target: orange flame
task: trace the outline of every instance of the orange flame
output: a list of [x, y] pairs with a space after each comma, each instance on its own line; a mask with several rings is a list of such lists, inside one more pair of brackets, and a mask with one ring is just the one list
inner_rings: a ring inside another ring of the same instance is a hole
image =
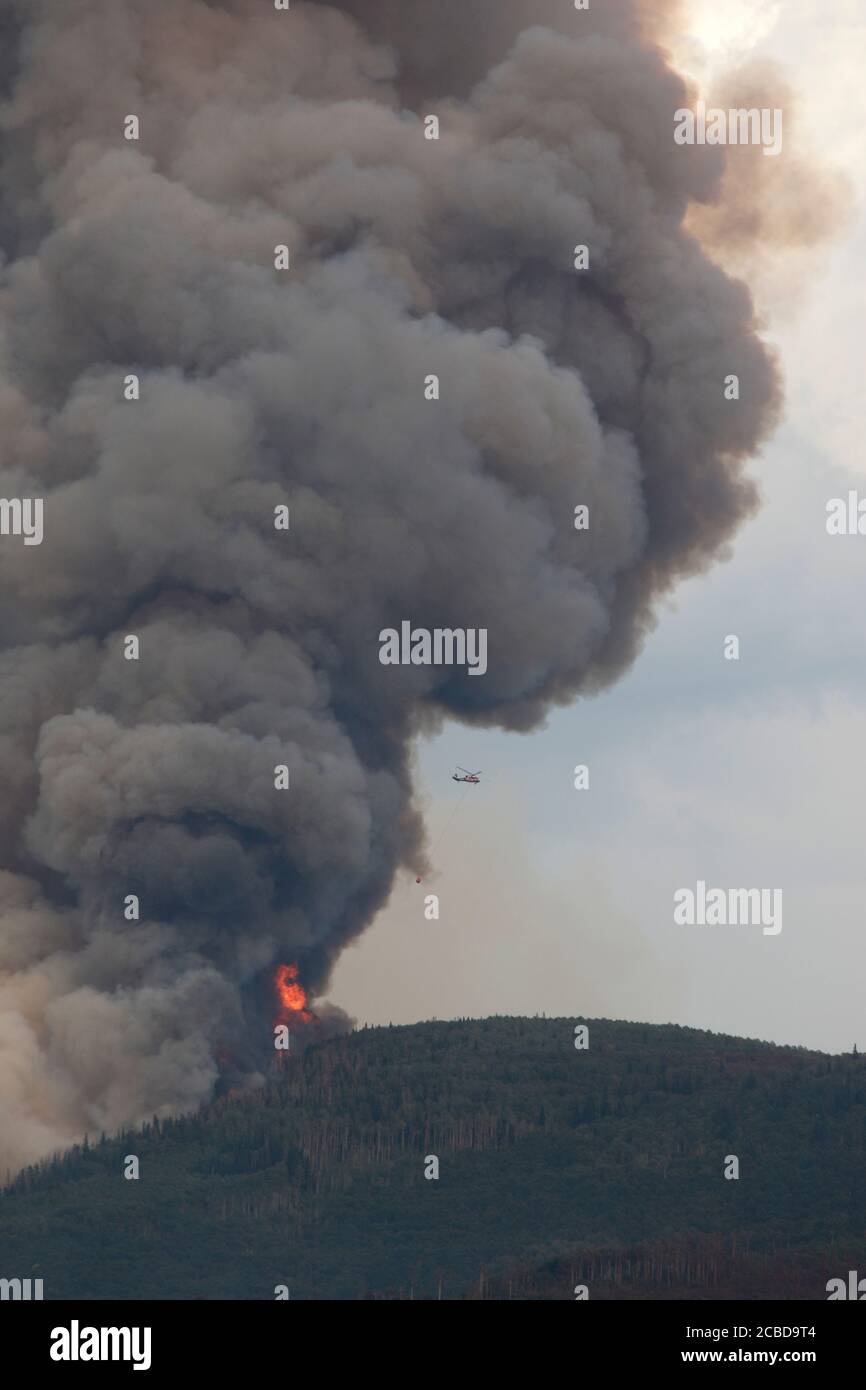
[[314, 1014], [307, 1008], [308, 1000], [306, 992], [298, 980], [299, 973], [297, 963], [280, 964], [276, 970], [274, 983], [282, 1014], [286, 1023], [291, 1017], [297, 1018], [306, 1023], [313, 1022]]

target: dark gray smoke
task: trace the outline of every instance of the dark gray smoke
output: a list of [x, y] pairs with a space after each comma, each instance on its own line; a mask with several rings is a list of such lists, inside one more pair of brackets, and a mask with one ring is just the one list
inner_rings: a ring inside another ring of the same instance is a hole
[[[407, 761], [412, 735], [444, 716], [528, 730], [551, 705], [614, 680], [636, 653], [658, 595], [716, 557], [756, 498], [740, 472], [779, 410], [775, 367], [756, 335], [749, 294], [712, 265], [681, 224], [691, 199], [707, 199], [724, 170], [721, 150], [675, 147], [672, 113], [686, 98], [625, 0], [578, 14], [561, 2], [295, 4], [284, 14], [261, 0], [1, 0], [6, 100], [2, 111], [0, 361], [1, 496], [45, 498], [43, 545], [0, 536], [0, 776], [5, 793], [0, 813], [0, 1162], [14, 1165], [88, 1130], [186, 1108], [211, 1094], [225, 1066], [252, 1082], [270, 1044], [267, 983], [277, 961], [295, 960], [313, 992], [324, 988], [334, 958], [386, 901], [397, 868], [424, 862]], [[422, 627], [486, 627], [488, 672], [379, 664], [379, 633], [407, 618]], [[141, 400], [123, 400], [125, 374], [141, 376]], [[126, 895], [141, 897], [141, 922], [123, 921]], [[274, 507], [291, 506], [291, 531], [274, 531]], [[422, 117], [439, 115], [441, 140], [424, 140]], [[274, 270], [274, 246], [290, 246], [291, 271]], [[572, 268], [578, 243], [590, 246], [590, 272]], [[275, 765], [290, 767], [291, 791], [274, 790]], [[128, 113], [142, 122], [138, 144], [122, 138]], [[722, 395], [728, 373], [743, 383], [738, 404]], [[590, 506], [590, 531], [574, 531], [577, 504]], [[140, 661], [124, 660], [126, 635], [140, 638]], [[427, 375], [440, 376], [441, 400], [424, 399]]]

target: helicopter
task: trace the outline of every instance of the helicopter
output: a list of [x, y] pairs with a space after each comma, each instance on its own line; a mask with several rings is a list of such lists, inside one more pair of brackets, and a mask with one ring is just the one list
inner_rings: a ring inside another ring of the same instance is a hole
[[[459, 783], [474, 784], [479, 784], [481, 771], [470, 771], [457, 764], [457, 769], [452, 775], [452, 780]], [[453, 821], [455, 814], [463, 803], [465, 797], [461, 794], [460, 796], [453, 798], [453, 804], [445, 824], [439, 834], [434, 846], [434, 850], [440, 844], [442, 837]], [[423, 880], [419, 875], [415, 880], [416, 884], [420, 884]]]

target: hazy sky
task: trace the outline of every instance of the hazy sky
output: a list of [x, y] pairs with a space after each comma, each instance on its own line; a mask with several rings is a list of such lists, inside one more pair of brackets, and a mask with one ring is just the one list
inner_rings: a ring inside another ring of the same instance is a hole
[[[866, 752], [864, 677], [866, 537], [829, 537], [826, 528], [826, 501], [866, 487], [863, 427], [864, 217], [858, 204], [842, 235], [816, 249], [786, 255], [756, 270], [755, 292], [784, 365], [787, 394], [786, 422], [750, 471], [762, 486], [763, 511], [741, 531], [729, 562], [680, 587], [635, 666], [612, 691], [556, 713], [545, 729], [528, 736], [481, 733], [453, 724], [418, 749], [418, 780], [427, 810], [435, 872], [421, 887], [404, 877], [378, 921], [339, 962], [329, 997], [366, 1022], [502, 1012], [602, 1016], [681, 1024], [829, 1050], [864, 1049], [863, 795]], [[676, 42], [676, 60], [709, 89], [718, 73], [749, 57], [773, 60], [797, 97], [797, 123], [787, 126], [782, 162], [813, 153], [857, 180], [866, 160], [866, 12], [859, 0], [696, 0], [687, 7], [691, 32]], [[672, 894], [700, 879], [710, 887], [780, 888], [785, 909], [781, 934], [764, 936], [759, 927], [676, 927]], [[464, 791], [449, 779], [455, 763], [484, 769], [484, 784]], [[730, 633], [740, 638], [740, 661], [723, 660], [723, 640]], [[440, 919], [425, 921], [424, 894], [440, 896]], [[590, 790], [573, 789], [573, 768], [589, 765]]]

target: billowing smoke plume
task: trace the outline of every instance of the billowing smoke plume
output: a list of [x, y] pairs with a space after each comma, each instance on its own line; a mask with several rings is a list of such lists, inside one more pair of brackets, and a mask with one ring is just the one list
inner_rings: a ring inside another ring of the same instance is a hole
[[[528, 730], [551, 705], [614, 680], [636, 653], [658, 595], [717, 556], [756, 499], [740, 471], [779, 411], [775, 367], [756, 335], [748, 291], [719, 272], [681, 225], [691, 199], [709, 199], [724, 170], [723, 150], [674, 146], [672, 113], [687, 97], [625, 0], [578, 13], [556, 0], [307, 4], [280, 13], [264, 0], [1, 0], [4, 52], [0, 321], [0, 486], [4, 498], [44, 498], [43, 544], [1, 536], [0, 775], [0, 1163], [15, 1165], [83, 1132], [190, 1106], [211, 1094], [225, 1065], [252, 1081], [271, 1044], [266, 989], [277, 962], [295, 961], [308, 991], [322, 990], [335, 957], [385, 902], [398, 867], [423, 865], [423, 832], [412, 803], [408, 753], [413, 734], [444, 716]], [[487, 628], [488, 671], [379, 663], [379, 631], [407, 620], [420, 627]], [[127, 896], [140, 897], [141, 921], [123, 919]], [[575, 245], [590, 247], [590, 270], [574, 269]], [[738, 374], [741, 400], [725, 400], [724, 380]], [[128, 114], [140, 118], [139, 142], [123, 138]], [[127, 375], [140, 377], [140, 400], [124, 399]], [[440, 140], [425, 139], [423, 119], [439, 116]], [[290, 269], [275, 269], [274, 247], [289, 246]], [[590, 530], [575, 531], [574, 511], [589, 506]], [[275, 789], [276, 766], [290, 769], [290, 790]], [[290, 530], [274, 529], [279, 506], [290, 507]], [[441, 399], [424, 398], [429, 375], [439, 376]], [[140, 660], [125, 660], [127, 637], [139, 638]]]

